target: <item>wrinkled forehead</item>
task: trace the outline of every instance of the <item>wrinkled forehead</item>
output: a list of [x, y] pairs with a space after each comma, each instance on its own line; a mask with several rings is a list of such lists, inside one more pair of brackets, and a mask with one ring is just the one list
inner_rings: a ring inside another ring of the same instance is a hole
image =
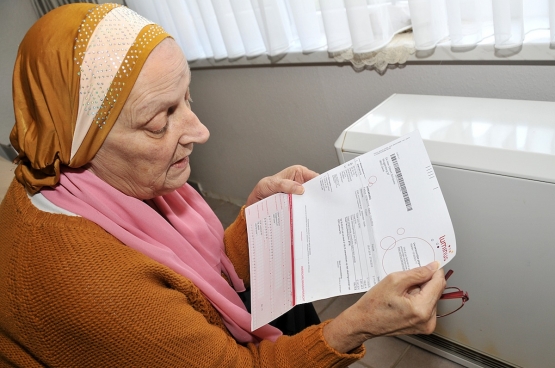
[[123, 109], [126, 119], [118, 119], [115, 124], [122, 120], [127, 125], [133, 127], [141, 126], [158, 112], [176, 103], [184, 98], [188, 99], [187, 92], [189, 88], [191, 73], [185, 57], [180, 47], [174, 40], [167, 38], [158, 45], [150, 54], [143, 67], [137, 80], [134, 85]]
[[145, 63], [141, 71], [138, 79], [135, 83], [136, 85], [147, 80], [154, 81], [165, 74], [169, 77], [178, 78], [183, 78], [190, 82], [191, 72], [184, 54], [177, 42], [170, 38], [166, 38], [152, 50]]

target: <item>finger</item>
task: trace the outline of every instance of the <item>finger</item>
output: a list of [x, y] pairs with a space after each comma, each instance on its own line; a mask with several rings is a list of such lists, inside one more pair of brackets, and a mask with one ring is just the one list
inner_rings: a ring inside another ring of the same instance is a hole
[[404, 271], [399, 274], [403, 275], [399, 278], [399, 286], [405, 290], [409, 290], [412, 286], [419, 286], [423, 284], [432, 279], [433, 275], [437, 270], [440, 264], [436, 261], [435, 261], [425, 266], [419, 267], [410, 270]]
[[[436, 271], [430, 280], [423, 283], [419, 285], [412, 286], [406, 291], [410, 295], [416, 295], [420, 293], [422, 289], [426, 288], [426, 286], [430, 283], [434, 284], [438, 282], [439, 279], [439, 293], [443, 293], [445, 286], [443, 269], [441, 269]], [[437, 290], [438, 289], [435, 285], [430, 286], [435, 290]]]
[[434, 298], [439, 299], [445, 288], [446, 283], [445, 281], [443, 269], [440, 269], [434, 273], [431, 279], [427, 282], [421, 286], [421, 294], [426, 297]]
[[319, 175], [319, 174], [301, 165], [296, 165], [289, 167], [277, 174], [279, 177], [292, 180], [302, 184], [310, 180]]
[[429, 320], [424, 328], [424, 331], [421, 332], [424, 334], [428, 334], [426, 335], [432, 334], [435, 330], [437, 322], [436, 312], [434, 311], [433, 310], [433, 315], [431, 315]]
[[297, 194], [304, 194], [304, 187], [301, 185], [319, 174], [301, 165], [293, 165], [272, 176], [261, 179], [255, 187], [247, 199], [246, 206], [248, 206], [276, 193]]
[[280, 179], [276, 180], [272, 180], [269, 184], [270, 191], [273, 193], [279, 192], [289, 194], [299, 194], [299, 195], [304, 193], [304, 187], [298, 182], [293, 180], [285, 179]]
[[421, 290], [420, 286], [411, 286], [407, 291], [408, 294], [411, 295], [415, 295], [419, 294]]
[[439, 274], [437, 275], [434, 274], [434, 275], [431, 280], [426, 282], [419, 286], [423, 287], [434, 278], [436, 277], [441, 279], [445, 280], [445, 274], [443, 268], [440, 269], [435, 272]]
[[303, 166], [301, 166], [301, 170], [300, 174], [302, 178], [303, 182], [303, 183], [312, 179], [318, 176], [319, 174]]
[[256, 195], [255, 193], [257, 199], [262, 199], [272, 195], [276, 193], [297, 194], [302, 194], [304, 190], [303, 186], [299, 183], [289, 179], [281, 179], [275, 176], [262, 179], [259, 183], [256, 188]]

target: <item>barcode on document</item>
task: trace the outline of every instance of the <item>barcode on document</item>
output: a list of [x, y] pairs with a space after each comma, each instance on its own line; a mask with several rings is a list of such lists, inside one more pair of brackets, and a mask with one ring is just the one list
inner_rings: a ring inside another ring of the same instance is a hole
[[400, 189], [401, 189], [404, 200], [407, 210], [407, 211], [411, 211], [413, 209], [411, 203], [405, 183], [403, 178], [402, 173], [400, 168], [395, 154], [390, 155], [395, 171], [399, 185]]

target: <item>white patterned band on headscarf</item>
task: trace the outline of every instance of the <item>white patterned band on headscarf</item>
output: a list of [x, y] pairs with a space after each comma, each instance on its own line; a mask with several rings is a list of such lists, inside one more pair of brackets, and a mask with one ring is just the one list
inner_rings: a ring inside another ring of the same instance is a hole
[[82, 54], [82, 59], [75, 57], [76, 64], [80, 64], [80, 81], [78, 114], [71, 149], [71, 160], [75, 156], [93, 122], [101, 129], [105, 123], [107, 116], [96, 116], [100, 109], [115, 103], [118, 94], [114, 89], [113, 82], [118, 72], [126, 74], [132, 70], [134, 64], [133, 55], [126, 55], [134, 43], [139, 33], [145, 26], [154, 23], [125, 7], [115, 7], [101, 19], [91, 35], [91, 29], [80, 29], [75, 48], [84, 47], [83, 43], [87, 41], [85, 50]]

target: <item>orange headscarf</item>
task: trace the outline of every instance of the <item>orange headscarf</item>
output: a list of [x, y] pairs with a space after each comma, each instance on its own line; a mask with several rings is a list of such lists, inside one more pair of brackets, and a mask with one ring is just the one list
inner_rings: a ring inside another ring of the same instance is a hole
[[[170, 36], [159, 26], [150, 22], [128, 9], [116, 4], [72, 4], [56, 8], [38, 20], [27, 33], [19, 48], [13, 75], [13, 90], [15, 125], [10, 135], [11, 144], [18, 152], [16, 178], [32, 193], [36, 193], [42, 186], [55, 186], [59, 181], [61, 165], [77, 168], [89, 162], [99, 149], [116, 120], [150, 52], [164, 39]], [[91, 47], [96, 47], [96, 53], [101, 55], [104, 41], [111, 46], [119, 45], [123, 38], [129, 45], [117, 50], [126, 50], [113, 71], [101, 64], [94, 70], [90, 67], [92, 58]], [[83, 92], [84, 84], [94, 85], [96, 74], [103, 73], [110, 77], [99, 97], [97, 89], [91, 88]], [[82, 136], [75, 142], [76, 127], [78, 118], [88, 114], [89, 120], [85, 127], [81, 126]], [[122, 18], [109, 24], [101, 22], [115, 9], [120, 9], [111, 15]], [[95, 43], [96, 28], [102, 23], [104, 38]], [[133, 35], [129, 44], [129, 32], [134, 26], [138, 33]], [[113, 32], [112, 23], [126, 27]], [[94, 93], [97, 93], [96, 101], [92, 101]], [[89, 65], [84, 59], [87, 54]]]

